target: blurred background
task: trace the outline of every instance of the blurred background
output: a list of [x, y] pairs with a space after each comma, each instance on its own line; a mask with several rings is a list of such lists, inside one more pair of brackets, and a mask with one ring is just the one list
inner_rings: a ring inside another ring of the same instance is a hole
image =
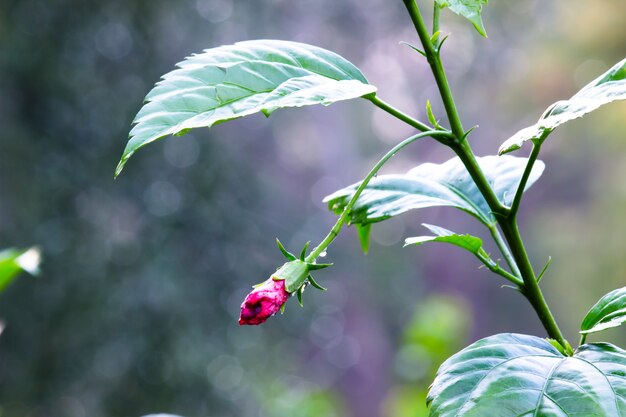
[[[517, 292], [499, 288], [504, 281], [481, 268], [473, 257], [457, 248], [440, 245], [401, 249], [403, 238], [423, 234], [422, 221], [486, 237], [475, 220], [451, 209], [425, 209], [374, 226], [370, 254], [362, 255], [354, 229], [346, 229], [332, 246], [326, 259], [336, 265], [316, 275], [328, 292], [307, 291], [302, 309], [291, 299], [285, 313], [258, 327], [238, 327], [239, 304], [252, 285], [265, 280], [284, 260], [273, 243], [276, 236], [295, 252], [308, 240], [318, 242], [336, 220], [321, 202], [323, 196], [360, 179], [388, 148], [413, 132], [363, 100], [275, 113], [269, 120], [259, 115], [162, 141], [139, 151], [117, 181], [112, 178], [134, 116], [151, 86], [185, 56], [203, 49], [247, 39], [272, 38], [309, 42], [338, 52], [360, 67], [384, 99], [423, 120], [426, 99], [431, 99], [436, 115], [444, 115], [425, 60], [399, 41], [418, 42], [401, 1], [373, 0], [108, 0], [2, 0], [0, 12], [0, 247], [40, 245], [45, 258], [40, 278], [21, 277], [0, 296], [0, 317], [7, 324], [0, 340], [0, 417], [134, 417], [160, 411], [192, 417], [377, 417], [425, 416], [425, 391], [441, 361], [477, 338], [508, 331], [545, 335], [532, 310]], [[442, 30], [453, 34], [444, 47], [444, 60], [465, 126], [480, 125], [470, 139], [478, 155], [492, 154], [515, 131], [533, 123], [550, 103], [569, 96], [626, 55], [626, 15], [623, 1], [528, 0], [490, 3], [483, 14], [489, 37], [483, 40], [464, 19], [444, 11]], [[559, 129], [543, 147], [547, 171], [523, 201], [521, 224], [533, 262], [539, 270], [550, 255], [554, 262], [542, 282], [548, 299], [570, 342], [577, 343], [577, 326], [589, 307], [605, 292], [624, 285], [626, 274], [624, 211], [626, 207], [626, 105], [617, 103]], [[394, 159], [383, 171], [403, 172], [423, 161], [443, 162], [453, 155], [432, 143], [422, 141]], [[623, 331], [614, 330], [599, 337], [625, 344]], [[431, 1], [423, 0], [424, 12], [430, 15]]]

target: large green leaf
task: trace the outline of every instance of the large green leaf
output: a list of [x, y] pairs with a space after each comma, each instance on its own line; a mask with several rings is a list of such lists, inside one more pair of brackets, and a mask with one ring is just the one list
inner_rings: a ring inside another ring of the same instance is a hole
[[35, 248], [20, 250], [11, 248], [0, 251], [0, 293], [17, 277], [20, 272], [25, 271], [33, 275], [39, 274], [39, 265], [41, 261], [41, 255], [39, 249]]
[[572, 357], [563, 355], [546, 340], [532, 336], [513, 334], [500, 334], [480, 340], [448, 359], [440, 368], [428, 396], [431, 417], [626, 417], [626, 351], [609, 344], [589, 344], [581, 346]]
[[193, 128], [210, 127], [214, 124], [260, 112], [268, 115], [278, 108], [303, 106], [317, 104], [328, 105], [337, 101], [355, 98], [374, 93], [377, 89], [369, 84], [358, 68], [337, 54], [314, 46], [293, 42], [273, 40], [254, 40], [213, 48], [192, 56], [177, 64], [179, 68], [165, 75], [146, 97], [146, 102], [135, 118], [129, 140], [115, 174], [120, 173], [128, 159], [142, 146], [170, 135], [180, 135]]
[[[414, 209], [438, 206], [449, 206], [458, 208], [471, 214], [488, 226], [497, 223], [488, 205], [461, 162], [457, 157], [442, 164], [427, 163], [420, 165], [403, 175], [383, 175], [372, 179], [356, 202], [350, 214], [350, 223], [365, 224], [378, 222]], [[509, 206], [513, 199], [528, 159], [509, 156], [485, 156], [477, 159], [496, 195], [503, 204]], [[329, 195], [324, 200], [332, 211], [338, 214], [342, 212], [358, 187], [359, 182]], [[537, 160], [525, 188], [530, 187], [540, 176], [544, 169], [544, 164]]]
[[482, 6], [488, 4], [488, 0], [435, 0], [442, 7], [448, 7], [451, 11], [468, 19], [482, 36], [487, 36], [482, 20], [481, 14], [482, 10]]
[[626, 99], [626, 58], [593, 81], [568, 100], [563, 100], [555, 103], [547, 109], [536, 124], [521, 130], [503, 143], [498, 153], [502, 154], [519, 149], [527, 141], [531, 140], [542, 143], [555, 128], [569, 121], [580, 117], [604, 105], [614, 101]]
[[606, 329], [616, 327], [626, 322], [626, 286], [611, 292], [602, 297], [589, 311], [583, 320], [580, 333], [585, 334], [596, 332]]

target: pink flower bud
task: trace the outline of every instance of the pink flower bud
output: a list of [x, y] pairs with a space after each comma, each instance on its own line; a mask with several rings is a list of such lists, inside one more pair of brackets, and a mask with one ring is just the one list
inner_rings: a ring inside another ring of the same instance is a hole
[[257, 325], [263, 323], [270, 317], [276, 314], [289, 297], [290, 293], [285, 290], [285, 280], [275, 280], [271, 278], [260, 285], [256, 287], [252, 292], [248, 294], [241, 306], [241, 311], [239, 321], [239, 325]]

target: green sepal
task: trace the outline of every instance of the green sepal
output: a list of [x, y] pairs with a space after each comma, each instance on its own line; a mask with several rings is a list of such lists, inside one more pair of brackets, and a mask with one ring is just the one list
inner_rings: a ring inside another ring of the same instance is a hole
[[305, 282], [309, 274], [309, 264], [297, 259], [286, 263], [279, 268], [271, 277], [275, 280], [285, 280], [285, 290], [290, 293], [296, 292]]
[[302, 308], [303, 306], [302, 294], [303, 292], [304, 286], [301, 286], [296, 292], [297, 298], [299, 303]]
[[300, 254], [300, 260], [304, 261], [305, 260], [306, 252], [307, 251], [310, 244], [310, 241], [308, 241], [304, 246]]
[[308, 268], [310, 271], [323, 269], [329, 267], [333, 265], [332, 263], [316, 264], [318, 263], [308, 263]]
[[293, 261], [297, 259], [293, 254], [286, 250], [278, 238], [276, 238], [276, 242], [278, 247], [281, 252], [289, 261]]
[[311, 274], [308, 275], [308, 280], [309, 282], [313, 287], [322, 291], [326, 291], [327, 289], [323, 287], [316, 282]]
[[356, 227], [361, 247], [364, 254], [367, 254], [369, 250], [371, 230], [371, 224], [356, 224]]
[[284, 305], [281, 305], [280, 309], [280, 313], [283, 314], [284, 314], [285, 308], [286, 303], [282, 304]]

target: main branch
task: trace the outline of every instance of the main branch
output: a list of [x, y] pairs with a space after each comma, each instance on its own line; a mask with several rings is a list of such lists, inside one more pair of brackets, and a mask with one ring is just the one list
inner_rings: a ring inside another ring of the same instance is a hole
[[[540, 289], [517, 226], [515, 213], [511, 213], [510, 209], [502, 204], [497, 197], [479, 165], [471, 148], [466, 139], [467, 134], [464, 129], [440, 58], [439, 51], [434, 46], [417, 4], [415, 0], [403, 0], [419, 37], [439, 90], [455, 139], [451, 147], [462, 161], [496, 218], [510, 249], [513, 259], [523, 281], [519, 288], [534, 308], [549, 336], [554, 339], [566, 349], [567, 344], [550, 310]], [[515, 208], [519, 207], [519, 201], [516, 201]]]

